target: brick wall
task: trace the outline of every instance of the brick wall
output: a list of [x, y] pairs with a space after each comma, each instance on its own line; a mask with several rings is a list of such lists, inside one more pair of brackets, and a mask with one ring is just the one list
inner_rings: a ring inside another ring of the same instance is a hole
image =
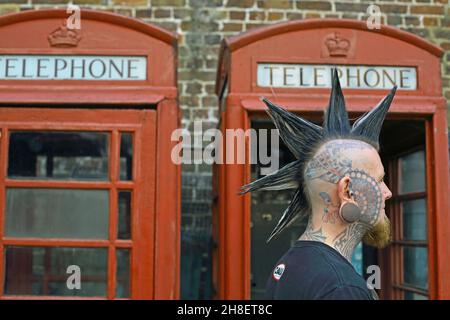
[[[372, 3], [380, 6], [383, 22], [421, 36], [442, 47], [446, 52], [443, 58], [442, 68], [443, 94], [446, 98], [450, 109], [450, 9], [449, 0], [432, 0], [338, 1], [282, 0], [75, 0], [72, 2], [86, 8], [110, 11], [144, 20], [176, 32], [180, 35], [178, 77], [179, 81], [180, 101], [183, 114], [183, 126], [192, 129], [192, 120], [203, 119], [203, 128], [214, 127], [218, 120], [217, 99], [214, 93], [214, 84], [219, 46], [222, 39], [256, 27], [293, 19], [322, 18], [333, 18], [366, 19], [366, 9]], [[198, 223], [200, 216], [209, 221], [210, 207], [210, 191], [211, 167], [204, 165], [188, 165], [183, 167], [183, 206], [184, 230], [191, 231]], [[59, 0], [0, 0], [0, 14], [40, 8], [65, 7], [69, 1]]]

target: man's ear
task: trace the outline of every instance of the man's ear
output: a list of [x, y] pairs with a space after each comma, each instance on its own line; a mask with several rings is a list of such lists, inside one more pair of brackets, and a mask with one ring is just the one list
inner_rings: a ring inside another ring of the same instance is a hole
[[346, 177], [348, 176], [341, 178], [338, 182], [338, 196], [340, 200], [341, 203], [349, 201], [352, 201], [352, 198], [350, 194], [350, 185], [351, 181], [350, 177]]
[[343, 177], [338, 183], [338, 194], [340, 201], [339, 216], [347, 223], [352, 223], [360, 219], [362, 213], [358, 205], [353, 199], [353, 195], [350, 189], [351, 179], [348, 177]]

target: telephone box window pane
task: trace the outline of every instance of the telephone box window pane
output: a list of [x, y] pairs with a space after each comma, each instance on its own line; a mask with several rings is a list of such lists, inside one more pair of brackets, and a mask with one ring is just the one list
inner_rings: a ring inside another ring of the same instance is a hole
[[30, 178], [64, 180], [108, 180], [108, 152], [109, 136], [107, 133], [89, 132], [21, 131], [11, 132], [9, 144], [8, 177], [13, 178]]
[[408, 240], [427, 240], [427, 222], [426, 207], [426, 203], [425, 199], [417, 199], [419, 200], [406, 201], [402, 202], [403, 224], [403, 239]]
[[428, 297], [426, 296], [411, 292], [405, 292], [404, 296], [405, 300], [428, 300]]
[[428, 249], [421, 247], [403, 247], [404, 263], [404, 283], [407, 284], [424, 289], [428, 289]]
[[133, 179], [132, 169], [133, 157], [133, 137], [131, 133], [121, 133], [120, 152], [120, 180], [128, 181]]
[[118, 227], [118, 239], [131, 239], [131, 191], [120, 191], [118, 197], [118, 208], [119, 212], [118, 216], [119, 220]]
[[116, 297], [118, 298], [130, 298], [130, 249], [117, 249], [117, 274]]
[[6, 247], [5, 258], [5, 293], [9, 295], [35, 295], [58, 296], [98, 296], [102, 297], [106, 296], [107, 284], [107, 248], [81, 248], [59, 247], [26, 247], [10, 246]]
[[35, 188], [8, 188], [6, 192], [6, 213], [5, 230], [6, 236], [13, 237], [63, 238], [100, 239], [108, 239], [109, 194], [107, 190], [56, 189]]
[[425, 158], [424, 151], [422, 150], [410, 154], [401, 158], [400, 161], [401, 178], [400, 181], [400, 193], [402, 194], [414, 192], [421, 192], [425, 191], [426, 187], [425, 178]]

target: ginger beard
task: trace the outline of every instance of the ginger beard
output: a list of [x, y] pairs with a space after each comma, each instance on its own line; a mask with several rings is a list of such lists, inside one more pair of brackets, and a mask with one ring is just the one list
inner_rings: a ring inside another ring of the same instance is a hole
[[375, 247], [381, 249], [387, 246], [391, 241], [391, 227], [389, 218], [385, 215], [383, 215], [383, 218], [378, 222], [368, 231], [366, 233], [363, 237], [362, 242], [367, 245]]

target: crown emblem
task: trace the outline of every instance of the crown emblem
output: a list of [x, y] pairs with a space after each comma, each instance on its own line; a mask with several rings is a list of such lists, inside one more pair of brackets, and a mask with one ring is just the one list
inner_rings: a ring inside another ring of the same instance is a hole
[[330, 56], [337, 57], [346, 57], [350, 48], [350, 41], [340, 36], [341, 35], [337, 32], [336, 32], [332, 35], [328, 36], [325, 40], [325, 44], [328, 50]]
[[76, 29], [70, 29], [64, 24], [58, 28], [48, 35], [48, 40], [51, 46], [58, 47], [76, 47], [81, 39], [81, 36]]

